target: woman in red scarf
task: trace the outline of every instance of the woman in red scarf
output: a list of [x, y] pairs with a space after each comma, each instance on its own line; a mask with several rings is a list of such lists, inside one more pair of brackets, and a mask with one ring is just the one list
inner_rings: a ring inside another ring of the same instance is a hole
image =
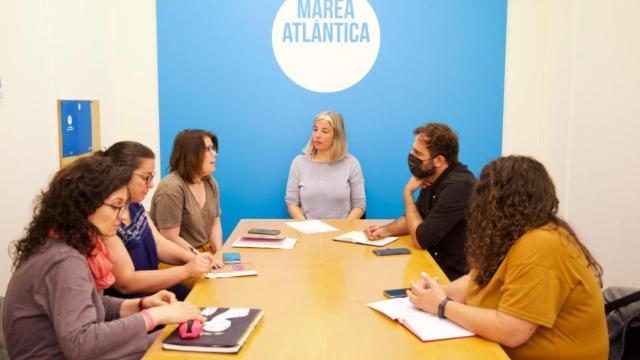
[[13, 252], [14, 272], [7, 289], [3, 326], [11, 359], [62, 358], [74, 359], [139, 358], [150, 345], [147, 332], [159, 324], [167, 324], [202, 318], [198, 308], [188, 303], [177, 302], [173, 293], [163, 291], [142, 299], [123, 300], [104, 296], [102, 290], [112, 285], [115, 279], [111, 271], [112, 264], [102, 238], [115, 235], [128, 200], [127, 185], [131, 174], [126, 170], [115, 166], [110, 159], [103, 157], [92, 157], [79, 160], [58, 172], [38, 200], [33, 218], [23, 238], [15, 242]]

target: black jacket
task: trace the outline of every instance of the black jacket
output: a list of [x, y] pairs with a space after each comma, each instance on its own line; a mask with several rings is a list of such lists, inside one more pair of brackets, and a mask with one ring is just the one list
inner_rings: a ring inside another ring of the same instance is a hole
[[454, 280], [468, 272], [464, 248], [466, 236], [466, 216], [469, 198], [475, 184], [475, 177], [464, 164], [454, 163], [447, 168], [435, 182], [426, 189], [422, 189], [416, 202], [417, 208], [424, 221], [416, 230], [416, 237], [422, 248], [427, 249], [431, 255], [443, 270], [449, 279]]

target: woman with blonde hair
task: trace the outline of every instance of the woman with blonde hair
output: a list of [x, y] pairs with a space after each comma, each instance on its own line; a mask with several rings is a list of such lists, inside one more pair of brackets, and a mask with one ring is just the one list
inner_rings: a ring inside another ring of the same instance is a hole
[[286, 191], [285, 201], [289, 212], [293, 219], [358, 219], [362, 217], [366, 209], [364, 179], [359, 162], [353, 155], [349, 154], [346, 139], [346, 133], [341, 113], [325, 111], [316, 116], [313, 122], [312, 133], [307, 145], [303, 151], [305, 155], [299, 155], [293, 160], [290, 168]]

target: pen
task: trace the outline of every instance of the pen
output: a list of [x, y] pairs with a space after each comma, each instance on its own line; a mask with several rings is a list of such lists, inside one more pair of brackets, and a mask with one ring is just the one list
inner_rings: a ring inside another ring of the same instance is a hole
[[[424, 271], [421, 272], [421, 277], [426, 280], [426, 277], [429, 275]], [[439, 277], [437, 276], [432, 279], [437, 283], [438, 283]]]
[[[189, 250], [196, 255], [200, 254], [200, 252], [198, 252], [195, 248], [191, 247], [189, 247]], [[216, 269], [216, 266], [212, 264], [212, 269]]]

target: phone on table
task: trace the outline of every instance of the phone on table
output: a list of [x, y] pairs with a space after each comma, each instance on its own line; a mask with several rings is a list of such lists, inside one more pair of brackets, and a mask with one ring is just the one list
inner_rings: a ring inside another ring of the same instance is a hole
[[398, 298], [407, 297], [406, 290], [407, 292], [408, 288], [402, 288], [400, 289], [392, 289], [384, 290], [383, 293], [386, 297], [391, 298]]
[[254, 234], [273, 235], [278, 235], [280, 232], [281, 231], [276, 229], [260, 228], [252, 228], [248, 230], [248, 233]]
[[372, 252], [376, 255], [381, 256], [394, 255], [409, 254], [412, 252], [407, 248], [387, 248], [383, 249], [376, 249]]
[[227, 252], [223, 254], [223, 263], [228, 264], [237, 264], [241, 262], [240, 258], [240, 254], [236, 252]]

